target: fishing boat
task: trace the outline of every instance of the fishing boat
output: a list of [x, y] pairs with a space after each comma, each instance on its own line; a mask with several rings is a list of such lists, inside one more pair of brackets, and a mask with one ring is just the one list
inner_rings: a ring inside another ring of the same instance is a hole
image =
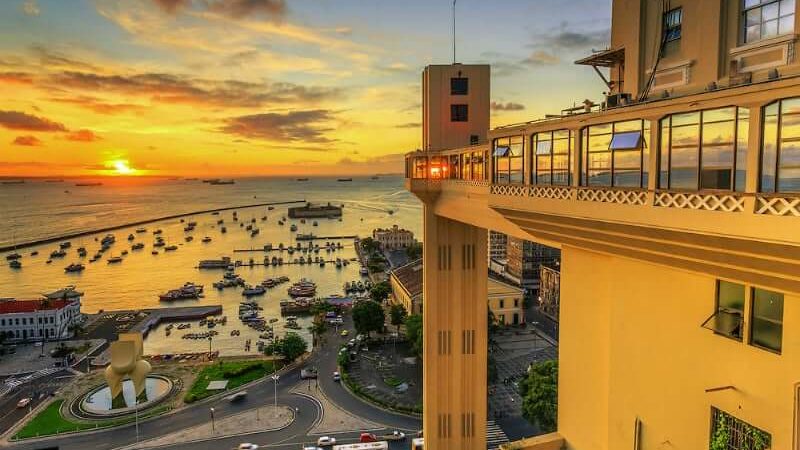
[[107, 260], [107, 263], [112, 264], [117, 263], [121, 263], [123, 260], [124, 259], [120, 256], [113, 256]]
[[169, 301], [189, 299], [196, 299], [201, 297], [203, 292], [203, 286], [188, 282], [178, 289], [173, 289], [163, 294], [159, 295], [159, 301]]
[[73, 263], [64, 268], [65, 272], [70, 273], [74, 273], [83, 271], [86, 267], [82, 264], [78, 263]]
[[14, 259], [16, 260], [11, 260], [9, 263], [9, 267], [12, 269], [20, 269], [22, 268], [22, 264], [21, 261]]
[[161, 229], [157, 229], [153, 231], [153, 235], [158, 235], [162, 234], [163, 231]]
[[58, 249], [60, 250], [55, 250], [50, 254], [50, 258], [62, 258], [66, 256], [66, 252], [64, 250]]
[[36, 256], [40, 253], [37, 251], [32, 251], [30, 254], [30, 256]]
[[245, 286], [244, 290], [242, 291], [242, 295], [246, 297], [257, 296], [263, 295], [266, 293], [266, 289], [260, 285], [254, 286]]
[[134, 250], [140, 250], [144, 248], [144, 243], [140, 242], [132, 245], [131, 249]]
[[133, 241], [135, 238], [136, 237], [132, 234], [129, 234], [127, 238], [128, 241]]
[[210, 236], [205, 236], [202, 240], [203, 243], [208, 243], [212, 241], [212, 238], [208, 237]]
[[150, 254], [154, 255], [158, 255], [160, 253], [156, 250], [154, 250], [150, 252], [152, 253]]
[[350, 182], [354, 179], [350, 178], [340, 178], [336, 180], [339, 182]]
[[10, 261], [17, 260], [22, 258], [22, 255], [18, 253], [15, 252], [8, 255], [6, 255], [6, 260]]
[[71, 242], [67, 241], [60, 243], [59, 247], [62, 249], [66, 249], [71, 248], [72, 245]]
[[115, 236], [112, 234], [106, 234], [108, 235], [104, 236], [102, 240], [100, 241], [101, 245], [105, 246], [109, 246], [115, 242]]
[[186, 236], [185, 239], [186, 242], [190, 242], [193, 241], [193, 237], [191, 236]]
[[81, 247], [77, 249], [77, 254], [81, 257], [85, 257], [87, 254], [87, 250], [84, 248], [86, 247]]
[[175, 245], [165, 246], [164, 249], [166, 251], [173, 251], [177, 250], [178, 247]]
[[298, 228], [296, 224], [292, 224], [290, 227], [290, 231], [295, 232], [293, 231], [297, 231]]
[[134, 231], [137, 233], [145, 233], [147, 231], [146, 228], [138, 228]]
[[224, 226], [220, 228], [220, 232], [222, 233], [226, 233], [227, 231], [226, 227]]
[[316, 284], [311, 281], [304, 278], [297, 282], [287, 289], [287, 293], [292, 297], [308, 297], [312, 296], [316, 294]]

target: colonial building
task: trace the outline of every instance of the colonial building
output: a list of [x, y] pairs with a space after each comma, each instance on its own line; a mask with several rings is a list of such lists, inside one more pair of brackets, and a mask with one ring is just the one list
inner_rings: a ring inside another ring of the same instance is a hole
[[517, 325], [525, 322], [524, 309], [524, 290], [518, 287], [503, 281], [490, 277], [488, 281], [488, 300], [489, 308], [492, 312], [497, 324], [502, 325]]
[[390, 272], [389, 279], [392, 291], [393, 302], [403, 305], [409, 314], [422, 314], [422, 295], [423, 269], [422, 260], [418, 259], [396, 269]]
[[72, 337], [74, 333], [72, 326], [83, 322], [83, 317], [80, 312], [80, 299], [51, 299], [45, 298], [41, 299], [20, 300], [14, 299], [0, 299], [0, 331], [8, 342], [40, 341], [50, 339], [63, 339]]
[[558, 323], [560, 302], [560, 271], [558, 265], [549, 266], [544, 264], [540, 266], [540, 277], [538, 301], [538, 310]]
[[[797, 449], [800, 444], [800, 145], [800, 61], [797, 56], [800, 2], [789, 0], [614, 0], [610, 47], [577, 62], [594, 67], [605, 83], [603, 98], [549, 117], [490, 130], [488, 121], [462, 124], [467, 109], [471, 120], [487, 117], [482, 98], [490, 92], [487, 66], [432, 66], [423, 73], [423, 105], [437, 104], [440, 112], [423, 116], [424, 149], [407, 155], [407, 188], [424, 203], [424, 350], [423, 422], [426, 450], [486, 449], [486, 321], [485, 308], [488, 229], [560, 249], [558, 432], [515, 443], [513, 448], [533, 450], [708, 449], [712, 440], [727, 450]], [[442, 114], [443, 105], [451, 107], [452, 115]]]
[[395, 225], [391, 228], [379, 228], [372, 231], [373, 239], [379, 243], [384, 250], [394, 250], [406, 248], [411, 246], [417, 241], [415, 241], [413, 232], [398, 227], [398, 225]]

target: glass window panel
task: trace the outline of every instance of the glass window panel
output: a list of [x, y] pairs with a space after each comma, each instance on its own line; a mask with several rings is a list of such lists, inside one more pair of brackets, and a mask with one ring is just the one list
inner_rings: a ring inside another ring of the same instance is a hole
[[703, 167], [721, 167], [732, 168], [733, 164], [733, 155], [734, 157], [733, 147], [727, 145], [725, 146], [703, 146], [702, 153], [702, 163]]
[[678, 148], [684, 148], [686, 147], [697, 148], [699, 143], [699, 125], [690, 125], [688, 126], [672, 127], [671, 132], [671, 146], [673, 149]]
[[762, 23], [762, 37], [770, 37], [778, 35], [778, 19]]
[[726, 190], [730, 190], [732, 185], [732, 168], [719, 168], [715, 167], [709, 168], [704, 167], [701, 172], [700, 177], [700, 189]]
[[660, 146], [660, 168], [659, 187], [664, 189], [668, 188], [669, 155], [669, 134], [670, 130], [669, 125], [669, 118], [666, 118], [661, 121], [662, 129], [661, 127]]
[[800, 114], [800, 97], [797, 98], [781, 100], [781, 109], [783, 114]]
[[553, 138], [556, 139], [568, 139], [572, 136], [570, 130], [558, 130], [553, 132]]
[[611, 152], [605, 152], [603, 153], [590, 153], [588, 156], [587, 166], [591, 169], [595, 169], [604, 168], [610, 169], [610, 164]]
[[547, 170], [549, 171], [551, 167], [551, 157], [548, 155], [538, 155], [536, 159], [537, 163], [537, 170]]
[[707, 124], [713, 122], [732, 120], [736, 119], [736, 115], [737, 107], [728, 107], [726, 108], [720, 108], [702, 111], [702, 119], [704, 124]]
[[733, 120], [725, 122], [707, 123], [703, 125], [702, 136], [703, 134], [703, 145], [733, 145], [736, 121]]
[[781, 117], [781, 131], [780, 129], [781, 140], [789, 140], [796, 139], [800, 138], [800, 115], [796, 114], [789, 114], [783, 113]]
[[759, 40], [761, 37], [761, 25], [754, 25], [746, 27], [745, 38], [745, 42], [753, 42]]
[[672, 149], [670, 184], [670, 188], [685, 189], [697, 189], [698, 183], [697, 177], [698, 171], [698, 155], [697, 148], [693, 147]]
[[552, 184], [559, 185], [569, 185], [570, 175], [569, 171], [554, 170], [552, 177]]
[[777, 114], [779, 102], [765, 107], [765, 113], [763, 129], [762, 156], [761, 181], [761, 192], [774, 192], [776, 184], [775, 176], [775, 172], [777, 157], [777, 135], [778, 131], [777, 122]]
[[642, 131], [642, 120], [632, 120], [630, 121], [618, 122], [614, 123], [614, 132], [617, 133], [633, 131]]
[[550, 154], [552, 150], [552, 141], [548, 139], [543, 140], [540, 136], [536, 143], [536, 154]]
[[782, 335], [783, 305], [784, 299], [782, 294], [758, 288], [753, 288], [753, 306], [751, 326], [751, 342], [755, 345], [780, 352], [782, 347]]
[[619, 168], [635, 169], [639, 169], [641, 165], [641, 153], [637, 150], [632, 151], [628, 150], [626, 151], [614, 151], [614, 162], [615, 170]]
[[800, 168], [782, 168], [780, 174], [780, 179], [778, 185], [778, 191], [783, 192], [800, 192]]
[[554, 155], [552, 164], [554, 169], [569, 171], [569, 160], [568, 155]]
[[747, 157], [749, 134], [749, 108], [739, 108], [738, 113], [739, 121], [738, 119], [737, 134], [736, 157], [735, 190], [739, 192], [744, 192], [746, 185], [746, 179]]
[[748, 27], [755, 25], [761, 24], [761, 9], [753, 9], [746, 12], [745, 17], [745, 25]]
[[717, 304], [719, 309], [738, 312], [743, 314], [744, 310], [745, 296], [745, 285], [719, 280], [718, 283]]
[[749, 7], [757, 6], [760, 2], [760, 0], [745, 0], [745, 3], [744, 1], [745, 8], [751, 8]]
[[640, 179], [640, 173], [639, 169], [626, 169], [614, 168], [614, 186], [627, 187], [639, 187], [641, 182]]
[[552, 184], [551, 175], [550, 170], [545, 170], [547, 171], [538, 172], [537, 175], [537, 183], [540, 184]]
[[616, 150], [638, 149], [640, 146], [642, 136], [641, 131], [633, 131], [635, 132], [614, 133], [611, 141], [610, 148]]
[[780, 3], [780, 12], [781, 16], [784, 16], [788, 14], [794, 14], [795, 10], [795, 0], [781, 0]]
[[553, 153], [560, 154], [565, 154], [569, 153], [570, 143], [569, 139], [558, 139], [553, 141]]
[[610, 170], [602, 169], [589, 169], [588, 174], [588, 186], [611, 186], [611, 179]]
[[510, 183], [523, 183], [523, 176], [522, 157], [516, 157], [511, 159], [510, 164]]
[[642, 173], [641, 187], [648, 187], [649, 165], [649, 157], [650, 159], [649, 152], [650, 152], [649, 148], [645, 145], [642, 150], [642, 158], [641, 156], [642, 165], [641, 169]]
[[778, 18], [779, 14], [779, 3], [778, 2], [766, 5], [761, 8], [762, 16], [762, 21], [769, 21]]
[[605, 134], [610, 134], [612, 131], [612, 124], [608, 123], [610, 124], [606, 124], [594, 125], [589, 127], [589, 132], [590, 136]]
[[698, 124], [700, 121], [700, 112], [693, 112], [691, 113], [687, 113], [673, 114], [671, 117], [671, 126], [675, 127], [683, 125]]
[[599, 136], [591, 136], [589, 140], [589, 145], [588, 150], [591, 154], [591, 152], [605, 152], [609, 150], [612, 136], [610, 135], [603, 135]]
[[509, 148], [509, 155], [514, 156], [522, 156], [523, 150], [523, 146], [522, 142], [516, 143], [512, 142], [512, 143]]
[[778, 22], [778, 34], [786, 34], [794, 32], [794, 26], [795, 20], [794, 15], [785, 16], [780, 18]]

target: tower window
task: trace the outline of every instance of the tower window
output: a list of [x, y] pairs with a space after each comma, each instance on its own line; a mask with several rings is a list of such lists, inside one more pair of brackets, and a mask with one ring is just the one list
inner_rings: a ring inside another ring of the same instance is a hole
[[664, 13], [663, 20], [663, 33], [664, 43], [681, 39], [682, 9], [683, 8], [676, 8]]
[[468, 78], [459, 77], [457, 78], [451, 78], [450, 82], [451, 86], [451, 95], [468, 95]]
[[468, 122], [468, 105], [464, 104], [452, 104], [451, 107], [451, 122]]

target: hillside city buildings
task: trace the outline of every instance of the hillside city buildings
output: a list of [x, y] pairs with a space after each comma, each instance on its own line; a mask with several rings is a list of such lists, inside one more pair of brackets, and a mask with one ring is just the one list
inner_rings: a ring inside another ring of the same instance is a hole
[[667, 2], [614, 0], [609, 48], [576, 61], [596, 70], [605, 85], [604, 97], [540, 120], [489, 129], [489, 65], [430, 65], [423, 72], [423, 149], [406, 155], [406, 187], [424, 203], [424, 425], [426, 450], [486, 449], [487, 274], [490, 230], [560, 249], [558, 431], [517, 442], [513, 449], [709, 449], [712, 438], [727, 450], [798, 448], [800, 424], [800, 357], [795, 351], [800, 338], [800, 233], [800, 66], [796, 54], [800, 15], [793, 0], [674, 0]]

